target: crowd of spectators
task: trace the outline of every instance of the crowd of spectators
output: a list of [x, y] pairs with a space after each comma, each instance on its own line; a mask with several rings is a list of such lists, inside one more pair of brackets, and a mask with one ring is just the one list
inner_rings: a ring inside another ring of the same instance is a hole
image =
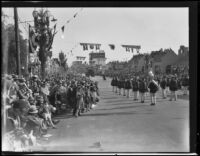
[[[91, 110], [95, 106], [99, 100], [99, 94], [98, 83], [93, 81], [89, 78], [84, 76], [79, 75], [69, 74], [64, 77], [58, 76], [60, 75], [49, 76], [42, 81], [36, 74], [27, 80], [25, 78], [14, 75], [3, 75], [2, 80], [2, 98], [4, 114], [2, 118], [4, 122], [5, 134], [6, 134], [4, 138], [9, 142], [5, 148], [9, 150], [19, 150], [33, 145], [37, 145], [37, 140], [44, 138], [48, 135], [48, 130], [51, 128], [56, 129], [59, 121], [55, 117], [60, 114], [64, 112], [71, 112], [74, 117], [82, 116], [81, 114]], [[15, 144], [18, 139], [18, 146]]]

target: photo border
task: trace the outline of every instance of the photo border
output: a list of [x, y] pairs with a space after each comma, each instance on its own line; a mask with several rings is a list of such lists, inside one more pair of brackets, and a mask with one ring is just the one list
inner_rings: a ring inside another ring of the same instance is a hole
[[[98, 1], [50, 1], [45, 1], [41, 2], [37, 1], [36, 2], [32, 1], [28, 2], [20, 1], [15, 2], [13, 1], [7, 1], [2, 3], [1, 1], [2, 7], [120, 7], [130, 7], [128, 8], [135, 7], [189, 7], [189, 65], [190, 87], [189, 104], [190, 128], [190, 152], [176, 152], [178, 154], [194, 153], [198, 153], [197, 149], [199, 149], [199, 143], [196, 141], [199, 140], [199, 128], [197, 125], [197, 114], [198, 116], [197, 110], [199, 110], [199, 105], [197, 105], [197, 52], [198, 52], [197, 48], [198, 44], [197, 45], [198, 22], [197, 18], [198, 14], [197, 12], [198, 8], [198, 1], [173, 1], [169, 2], [165, 1], [136, 1]], [[110, 154], [115, 153], [120, 154], [120, 152], [66, 152], [60, 152], [55, 152], [3, 152], [3, 154], [15, 154], [15, 155], [24, 153], [28, 154], [35, 153], [40, 153], [57, 154], [61, 153], [72, 154], [86, 154], [84, 153], [94, 154], [98, 153], [102, 154], [106, 153]], [[133, 153], [131, 154], [140, 153], [138, 152], [128, 152], [127, 154]], [[169, 154], [174, 152], [164, 152]], [[149, 153], [156, 153], [154, 152], [147, 152]], [[163, 152], [157, 152], [162, 154]], [[126, 153], [126, 152], [121, 152], [122, 153]], [[142, 153], [148, 153], [144, 152], [141, 152]], [[198, 128], [198, 132], [197, 129]]]

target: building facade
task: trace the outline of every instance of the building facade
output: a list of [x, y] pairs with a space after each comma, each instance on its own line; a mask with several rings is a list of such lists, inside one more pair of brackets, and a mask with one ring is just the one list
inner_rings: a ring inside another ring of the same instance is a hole
[[94, 65], [95, 67], [95, 65], [100, 66], [105, 66], [106, 65], [106, 61], [105, 52], [103, 51], [101, 51], [97, 53], [91, 52], [89, 55], [89, 63], [90, 65]]

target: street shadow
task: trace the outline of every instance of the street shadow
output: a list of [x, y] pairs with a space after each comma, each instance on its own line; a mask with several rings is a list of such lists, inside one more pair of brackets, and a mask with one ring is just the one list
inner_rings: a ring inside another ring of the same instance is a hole
[[154, 114], [150, 112], [144, 113], [139, 113], [135, 111], [130, 111], [132, 112], [122, 112], [108, 113], [103, 113], [89, 114], [82, 114], [81, 118], [82, 117], [97, 116], [106, 116], [121, 115], [132, 115], [136, 114], [134, 115], [143, 114]]
[[[106, 101], [106, 103], [122, 103], [127, 101], [123, 99], [118, 99], [114, 100]], [[126, 102], [131, 102], [133, 100], [130, 100]]]
[[72, 111], [64, 111], [59, 114], [54, 115], [53, 118], [54, 119], [60, 119], [73, 118], [73, 116], [71, 112]]
[[147, 107], [148, 106], [149, 108], [149, 105], [137, 105], [135, 106], [124, 106], [112, 108], [108, 109], [110, 108], [102, 109], [95, 109], [98, 110], [110, 110], [121, 109], [125, 109], [129, 108], [127, 109], [132, 108], [143, 107]]
[[111, 97], [110, 96], [108, 97], [101, 97], [102, 100], [107, 100], [117, 98], [115, 96]]

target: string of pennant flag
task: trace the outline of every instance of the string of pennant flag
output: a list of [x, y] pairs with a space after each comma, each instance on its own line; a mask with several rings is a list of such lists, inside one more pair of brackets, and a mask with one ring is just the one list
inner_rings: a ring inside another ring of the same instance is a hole
[[[74, 14], [71, 18], [67, 20], [65, 24], [61, 27], [62, 32], [62, 36], [60, 37], [64, 38], [64, 34], [65, 26], [70, 23], [73, 19], [77, 17], [77, 15], [84, 9], [82, 8]], [[57, 32], [58, 32], [58, 31], [57, 30]]]
[[[102, 44], [96, 43], [81, 43], [79, 44], [83, 47], [83, 51], [86, 51], [90, 49], [91, 50], [95, 50], [93, 49], [100, 50], [100, 48]], [[126, 52], [132, 52], [133, 54], [134, 50], [135, 48], [138, 54], [141, 48], [141, 46], [139, 45], [120, 45], [125, 48]], [[115, 50], [116, 46], [115, 44], [108, 44], [108, 46], [109, 46], [111, 50]]]
[[[101, 48], [100, 48], [102, 44], [98, 43], [76, 43], [72, 48], [72, 49], [67, 52], [68, 55], [73, 56], [73, 51], [79, 44], [83, 47], [83, 51], [95, 50], [99, 50], [100, 52]], [[120, 45], [125, 48], [126, 52], [132, 52], [133, 54], [135, 48], [138, 54], [139, 53], [140, 53], [141, 46], [139, 45]], [[115, 44], [108, 44], [108, 46], [109, 46], [111, 50], [115, 50], [116, 46]]]

